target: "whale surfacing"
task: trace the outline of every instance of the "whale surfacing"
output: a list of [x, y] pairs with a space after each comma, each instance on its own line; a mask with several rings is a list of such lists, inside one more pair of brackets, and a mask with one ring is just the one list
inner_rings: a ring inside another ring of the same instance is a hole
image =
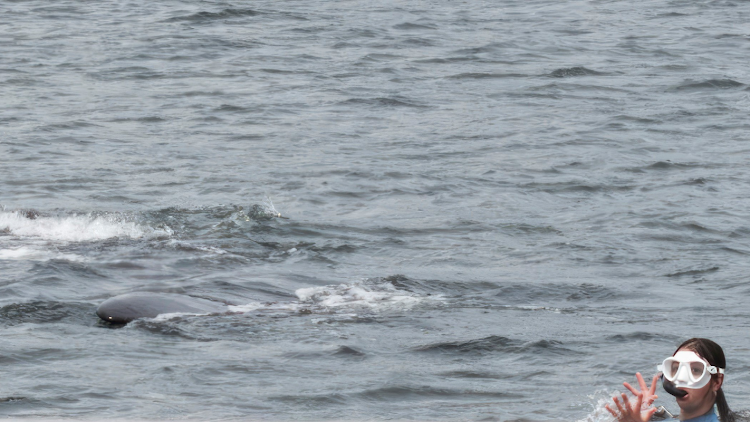
[[96, 312], [101, 319], [108, 322], [119, 324], [124, 324], [139, 318], [154, 318], [161, 314], [178, 313], [210, 314], [225, 313], [229, 311], [227, 305], [219, 302], [177, 294], [145, 292], [135, 292], [112, 297], [101, 303]]

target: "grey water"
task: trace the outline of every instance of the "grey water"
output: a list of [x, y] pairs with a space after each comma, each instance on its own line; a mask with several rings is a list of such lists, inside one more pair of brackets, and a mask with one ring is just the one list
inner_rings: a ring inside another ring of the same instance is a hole
[[[732, 409], [750, 410], [750, 187], [747, 164], [750, 159], [750, 1], [379, 1], [166, 1], [7, 0], [0, 9], [0, 418], [53, 420], [349, 420], [606, 421], [602, 404], [638, 371], [648, 375], [683, 339], [708, 336], [724, 347], [728, 361], [725, 391]], [[217, 315], [167, 315], [114, 327], [96, 318], [97, 304], [119, 294], [145, 291], [183, 294], [228, 303], [235, 312]], [[676, 413], [675, 403], [661, 390], [659, 403]]]

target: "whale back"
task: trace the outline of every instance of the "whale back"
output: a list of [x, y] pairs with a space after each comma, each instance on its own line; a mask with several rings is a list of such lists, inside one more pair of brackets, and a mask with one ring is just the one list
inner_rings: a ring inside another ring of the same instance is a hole
[[154, 318], [161, 314], [176, 313], [210, 314], [228, 312], [227, 305], [219, 302], [177, 294], [145, 292], [136, 292], [121, 295], [110, 298], [101, 303], [96, 312], [102, 320], [113, 323], [127, 323], [139, 318]]

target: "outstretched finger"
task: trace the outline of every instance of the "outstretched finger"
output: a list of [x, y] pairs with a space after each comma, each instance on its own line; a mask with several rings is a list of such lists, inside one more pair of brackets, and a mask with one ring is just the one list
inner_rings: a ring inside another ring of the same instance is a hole
[[623, 414], [625, 411], [623, 407], [616, 396], [613, 399], [617, 407], [620, 414]]
[[609, 405], [605, 405], [606, 410], [607, 410], [617, 419], [619, 419], [619, 414], [615, 411], [612, 409], [611, 409]]
[[632, 412], [633, 408], [631, 405], [629, 400], [626, 394], [624, 393], [621, 394], [623, 401], [623, 407], [629, 411]]
[[652, 380], [652, 382], [649, 392], [652, 395], [654, 395], [656, 390], [659, 377], [659, 375], [655, 375]]
[[634, 409], [638, 411], [642, 408], [643, 400], [643, 395], [640, 391], [638, 394], [636, 394], [637, 399], [635, 408]]
[[640, 372], [637, 372], [636, 375], [637, 380], [641, 391], [647, 391], [647, 389], [648, 389], [644, 379]]
[[[640, 392], [625, 381], [623, 384], [629, 391], [635, 395], [636, 395]], [[645, 391], [644, 389], [643, 391]]]
[[653, 394], [645, 395], [644, 393], [644, 405], [647, 406], [647, 407], [652, 405], [654, 401], [658, 398], [658, 395]]

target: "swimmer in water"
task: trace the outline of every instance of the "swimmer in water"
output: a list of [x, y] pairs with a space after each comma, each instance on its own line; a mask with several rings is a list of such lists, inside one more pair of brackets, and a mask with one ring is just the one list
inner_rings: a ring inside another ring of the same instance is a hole
[[[657, 367], [664, 377], [663, 385], [666, 391], [675, 396], [680, 410], [679, 419], [684, 422], [735, 422], [734, 414], [729, 408], [722, 389], [726, 361], [722, 348], [710, 339], [694, 338], [683, 342], [677, 349], [674, 354]], [[622, 394], [622, 402], [617, 397], [613, 398], [616, 409], [606, 405], [606, 409], [620, 422], [647, 422], [658, 410], [651, 405], [657, 397], [655, 391], [660, 375], [655, 375], [648, 389], [641, 373], [636, 373], [640, 391], [627, 383], [623, 385], [637, 397], [634, 403], [629, 400], [626, 394]], [[718, 420], [714, 407], [719, 411]]]

